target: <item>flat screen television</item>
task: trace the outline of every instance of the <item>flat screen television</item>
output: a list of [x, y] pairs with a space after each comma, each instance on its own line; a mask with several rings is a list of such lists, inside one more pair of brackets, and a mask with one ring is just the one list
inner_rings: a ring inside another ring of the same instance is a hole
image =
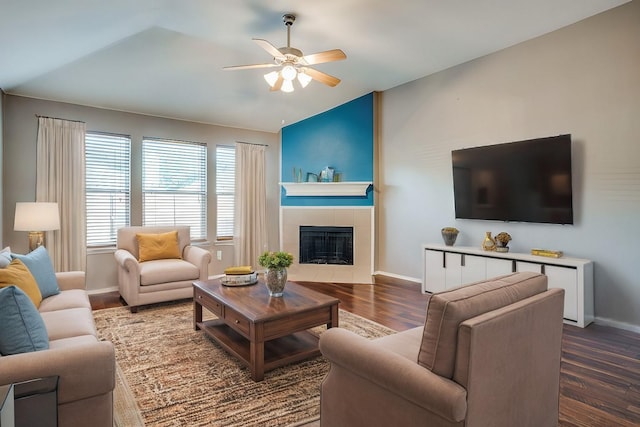
[[522, 222], [565, 224], [573, 224], [572, 183], [571, 134], [555, 136], [465, 149], [453, 150], [452, 155], [455, 210], [456, 218]]

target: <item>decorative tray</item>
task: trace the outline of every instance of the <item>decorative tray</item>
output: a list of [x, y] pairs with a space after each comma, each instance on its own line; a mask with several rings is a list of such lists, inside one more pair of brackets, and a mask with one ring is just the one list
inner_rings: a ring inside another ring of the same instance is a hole
[[239, 282], [229, 281], [224, 278], [220, 279], [222, 285], [224, 286], [233, 287], [248, 286], [253, 285], [258, 283], [258, 281], [256, 278], [254, 281], [248, 282]]

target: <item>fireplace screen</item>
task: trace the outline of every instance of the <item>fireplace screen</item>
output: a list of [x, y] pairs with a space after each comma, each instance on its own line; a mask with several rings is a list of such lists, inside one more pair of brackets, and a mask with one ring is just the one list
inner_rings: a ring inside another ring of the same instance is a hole
[[300, 226], [300, 251], [299, 264], [326, 264], [353, 265], [353, 227], [335, 227], [313, 226]]

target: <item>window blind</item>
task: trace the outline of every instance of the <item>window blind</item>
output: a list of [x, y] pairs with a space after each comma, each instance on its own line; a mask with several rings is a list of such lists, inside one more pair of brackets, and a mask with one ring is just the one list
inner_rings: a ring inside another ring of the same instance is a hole
[[130, 219], [130, 154], [131, 140], [129, 136], [91, 132], [87, 132], [85, 136], [85, 167], [86, 211], [86, 247], [95, 247], [116, 245], [117, 229], [129, 225]]
[[142, 146], [142, 159], [143, 225], [151, 226], [156, 225], [189, 225], [191, 229], [191, 239], [196, 240], [206, 240], [206, 213], [207, 207], [206, 164], [207, 144], [179, 141], [144, 138]]
[[235, 187], [235, 155], [236, 151], [234, 146], [217, 145], [216, 150], [216, 186], [217, 208], [217, 219], [216, 232], [218, 240], [232, 239], [234, 230], [234, 209]]

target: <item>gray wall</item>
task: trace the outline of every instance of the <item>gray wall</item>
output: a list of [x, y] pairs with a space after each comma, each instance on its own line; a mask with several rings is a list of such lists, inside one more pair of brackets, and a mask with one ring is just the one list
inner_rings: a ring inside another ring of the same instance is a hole
[[[210, 240], [213, 259], [210, 269], [211, 274], [220, 273], [225, 267], [233, 264], [233, 248], [229, 243], [215, 243], [216, 202], [215, 193], [215, 145], [220, 144], [233, 144], [240, 141], [267, 145], [267, 194], [269, 242], [270, 247], [278, 247], [278, 226], [280, 137], [276, 134], [174, 120], [21, 97], [6, 95], [4, 106], [4, 185], [2, 197], [3, 203], [3, 245], [10, 245], [15, 252], [27, 252], [28, 244], [26, 232], [13, 232], [15, 202], [35, 200], [36, 176], [36, 161], [37, 115], [47, 116], [86, 122], [87, 130], [131, 135], [132, 140], [131, 191], [132, 196], [131, 219], [133, 225], [141, 224], [142, 213], [141, 198], [141, 143], [144, 136], [203, 142], [208, 144], [208, 235]], [[90, 251], [87, 258], [87, 286], [89, 290], [109, 289], [118, 285], [112, 250]], [[222, 262], [216, 260], [216, 250], [223, 250]]]
[[[638, 271], [640, 225], [640, 1], [635, 1], [544, 36], [384, 92], [381, 97], [378, 218], [378, 270], [417, 280], [422, 278], [421, 243], [441, 243], [440, 228], [453, 225], [462, 231], [455, 245], [480, 247], [485, 231], [508, 231], [512, 236], [511, 251], [528, 253], [533, 246], [563, 250], [567, 256], [590, 259], [595, 262], [595, 309], [598, 322], [640, 331], [640, 275]], [[455, 220], [452, 183], [451, 150], [461, 148], [555, 135], [570, 132], [573, 137], [574, 195], [575, 225], [569, 226], [462, 220]]]

